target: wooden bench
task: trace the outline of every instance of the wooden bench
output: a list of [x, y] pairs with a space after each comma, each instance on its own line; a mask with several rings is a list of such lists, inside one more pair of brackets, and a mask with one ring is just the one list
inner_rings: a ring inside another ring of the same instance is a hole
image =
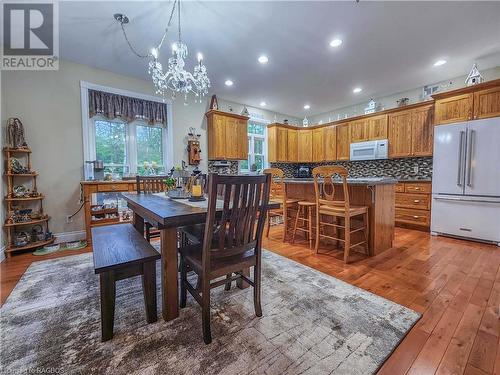
[[136, 276], [142, 275], [142, 280], [147, 323], [157, 322], [156, 272], [155, 262], [161, 256], [131, 224], [121, 224], [92, 228], [94, 269], [96, 274], [100, 275], [101, 328], [103, 342], [113, 338], [113, 333], [116, 287], [116, 281]]

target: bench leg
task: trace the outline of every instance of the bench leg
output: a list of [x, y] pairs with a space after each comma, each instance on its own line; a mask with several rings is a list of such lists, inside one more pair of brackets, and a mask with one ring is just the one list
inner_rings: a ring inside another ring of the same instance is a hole
[[101, 324], [102, 342], [107, 341], [113, 337], [114, 316], [115, 306], [115, 298], [116, 294], [115, 283], [114, 277], [112, 272], [105, 272], [100, 274], [100, 290], [101, 312]]
[[143, 264], [143, 273], [142, 278], [144, 299], [145, 303], [146, 317], [148, 323], [152, 323], [157, 321], [157, 305], [156, 282], [156, 274], [155, 261], [151, 262], [147, 262]]

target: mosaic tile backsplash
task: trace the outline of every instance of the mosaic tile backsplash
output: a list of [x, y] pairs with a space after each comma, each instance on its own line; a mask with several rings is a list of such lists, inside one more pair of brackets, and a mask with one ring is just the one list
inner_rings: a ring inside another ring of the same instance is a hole
[[276, 167], [284, 170], [286, 177], [295, 177], [296, 170], [298, 165], [306, 165], [312, 168], [322, 165], [338, 165], [346, 168], [349, 172], [349, 176], [354, 178], [361, 177], [383, 177], [387, 176], [402, 180], [424, 179], [432, 179], [432, 157], [420, 157], [418, 158], [408, 158], [380, 160], [356, 161], [342, 161], [318, 163], [271, 163], [271, 167]]
[[229, 174], [233, 175], [238, 174], [238, 161], [230, 161], [229, 163], [229, 167], [220, 167], [213, 165], [217, 162], [213, 161], [208, 161], [208, 173]]

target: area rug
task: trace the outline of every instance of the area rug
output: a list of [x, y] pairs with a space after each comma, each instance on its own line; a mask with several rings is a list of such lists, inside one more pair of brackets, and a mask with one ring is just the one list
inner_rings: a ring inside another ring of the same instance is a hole
[[159, 322], [146, 324], [140, 277], [118, 282], [114, 338], [106, 343], [100, 342], [99, 287], [98, 278], [93, 272], [92, 253], [32, 263], [1, 309], [0, 327], [1, 331], [0, 373], [115, 374], [371, 374], [377, 370], [419, 318], [419, 314], [404, 307], [268, 251], [263, 252], [263, 317], [257, 318], [254, 314], [251, 288], [241, 290], [235, 287], [226, 292], [223, 287], [212, 290], [212, 343], [206, 346], [202, 340], [200, 307], [189, 297], [187, 307], [181, 310], [179, 318], [167, 323], [161, 318], [159, 302]]

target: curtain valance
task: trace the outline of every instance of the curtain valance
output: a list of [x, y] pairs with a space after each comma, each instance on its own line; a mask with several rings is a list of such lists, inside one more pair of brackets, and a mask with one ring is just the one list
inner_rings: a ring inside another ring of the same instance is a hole
[[93, 90], [89, 90], [89, 113], [90, 117], [100, 114], [110, 119], [120, 118], [128, 122], [131, 122], [138, 119], [142, 119], [150, 124], [161, 124], [166, 127], [167, 121], [167, 107], [165, 103], [156, 102], [137, 98], [130, 97]]

